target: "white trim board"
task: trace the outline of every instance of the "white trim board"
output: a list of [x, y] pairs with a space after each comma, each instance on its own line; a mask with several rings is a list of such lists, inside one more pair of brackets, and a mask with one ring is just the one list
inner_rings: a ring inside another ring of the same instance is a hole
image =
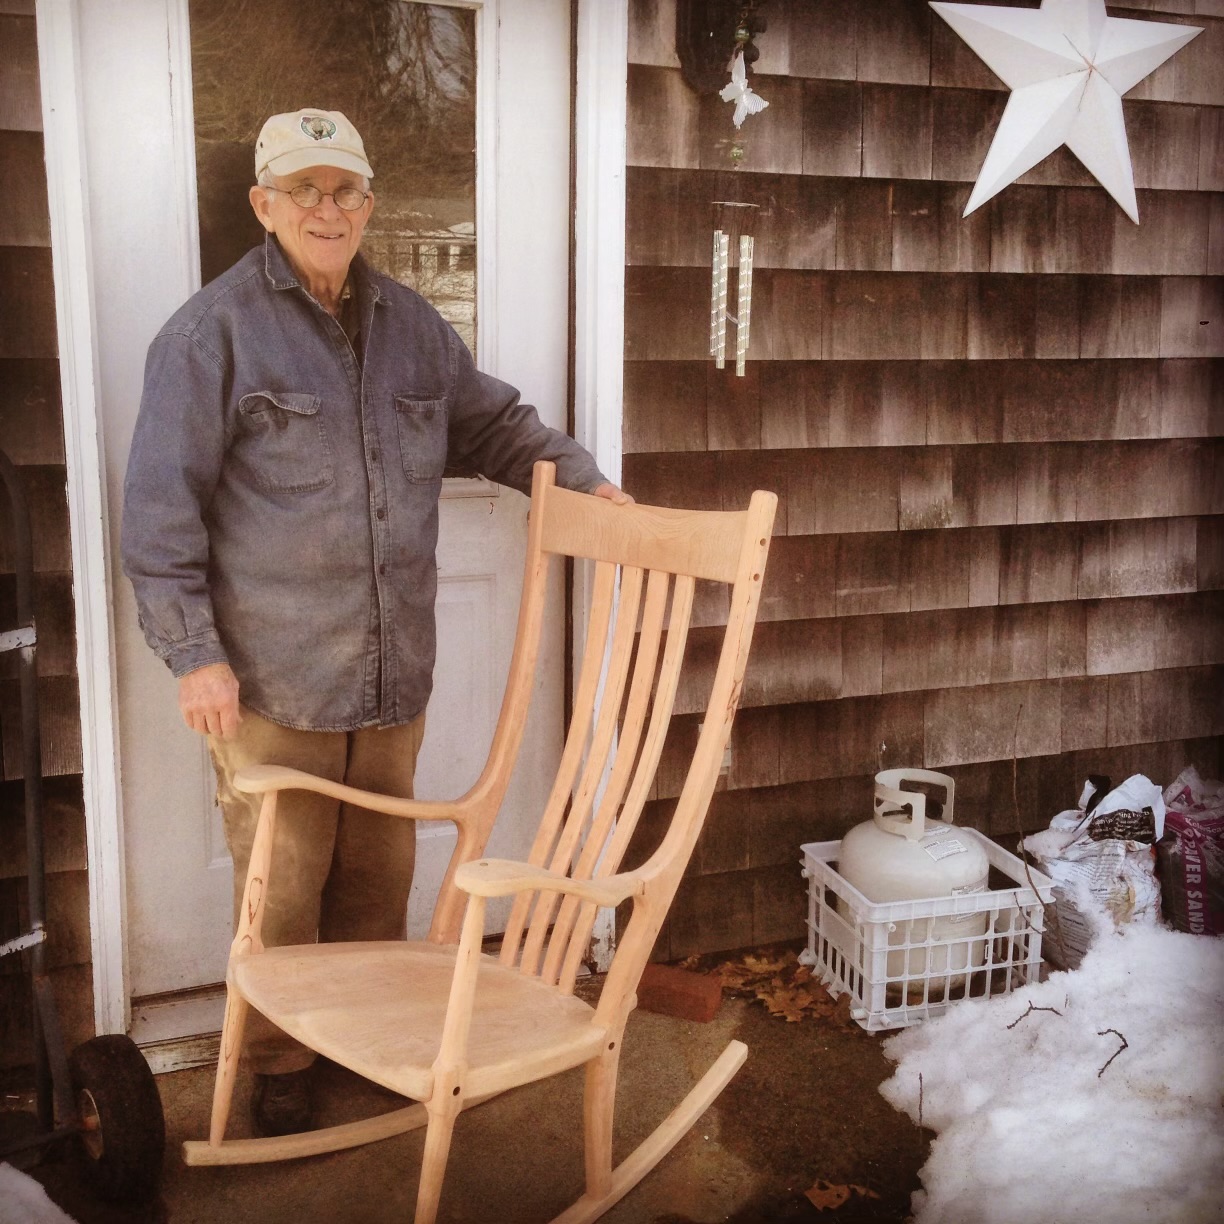
[[167, 995], [132, 1000], [131, 1036], [156, 1074], [215, 1063], [219, 1052], [220, 1033], [226, 1001], [226, 986], [222, 983]]
[[108, 512], [98, 403], [93, 266], [80, 86], [77, 0], [37, 0], [36, 21], [64, 426], [82, 739], [83, 783], [88, 865], [95, 1026], [98, 1033], [125, 1032], [128, 1018], [122, 804], [117, 739], [114, 640], [107, 542]]
[[621, 480], [623, 387], [625, 226], [628, 23], [628, 0], [580, 0], [578, 11], [576, 84], [575, 272], [575, 433], [613, 483]]
[[[611, 481], [620, 484], [622, 467], [625, 223], [625, 159], [627, 110], [628, 0], [580, 0], [577, 13], [575, 126], [575, 434]], [[615, 913], [604, 907], [597, 912], [591, 951], [597, 970], [607, 969], [615, 941]], [[590, 574], [576, 568], [574, 578], [575, 650], [581, 649], [589, 619]], [[580, 659], [574, 659], [577, 677]]]

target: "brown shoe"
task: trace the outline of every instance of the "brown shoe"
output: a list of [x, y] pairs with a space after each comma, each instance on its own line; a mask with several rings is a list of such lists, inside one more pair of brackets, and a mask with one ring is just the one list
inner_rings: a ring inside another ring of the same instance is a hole
[[271, 1075], [256, 1074], [252, 1110], [253, 1121], [258, 1134], [267, 1137], [295, 1134], [316, 1129], [309, 1089], [310, 1068], [294, 1072]]

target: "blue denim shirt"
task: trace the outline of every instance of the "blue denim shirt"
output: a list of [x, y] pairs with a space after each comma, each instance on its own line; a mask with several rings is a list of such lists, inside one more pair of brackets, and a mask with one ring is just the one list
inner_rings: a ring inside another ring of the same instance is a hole
[[150, 346], [125, 485], [122, 553], [147, 641], [177, 677], [207, 664], [228, 661], [238, 677], [242, 704], [277, 723], [302, 729], [341, 730], [408, 722], [424, 710], [433, 684], [438, 503], [444, 467], [482, 474], [526, 493], [536, 459], [554, 459], [562, 486], [588, 492], [604, 479], [591, 457], [569, 437], [545, 426], [513, 387], [477, 371], [464, 342], [423, 298], [355, 258], [349, 277], [356, 294], [363, 358], [360, 362], [342, 327], [303, 288], [272, 237], [176, 311]]

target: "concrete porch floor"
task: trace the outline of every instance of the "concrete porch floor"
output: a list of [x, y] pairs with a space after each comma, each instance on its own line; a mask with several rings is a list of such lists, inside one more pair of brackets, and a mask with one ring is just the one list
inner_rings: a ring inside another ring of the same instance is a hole
[[[725, 998], [717, 1018], [705, 1025], [638, 1011], [628, 1025], [616, 1122], [616, 1159], [622, 1159], [669, 1112], [733, 1037], [749, 1045], [748, 1061], [714, 1105], [653, 1173], [604, 1217], [608, 1224], [704, 1224], [715, 1221], [904, 1221], [930, 1136], [890, 1108], [875, 1089], [891, 1073], [878, 1036], [819, 1017], [789, 1024], [743, 998]], [[167, 1153], [160, 1201], [138, 1211], [99, 1205], [79, 1183], [70, 1160], [49, 1160], [29, 1171], [79, 1224], [226, 1224], [407, 1223], [412, 1218], [423, 1131], [351, 1151], [279, 1164], [224, 1168], [186, 1168], [181, 1162], [180, 1142], [206, 1135], [213, 1074], [209, 1067], [159, 1076], [167, 1129]], [[457, 1125], [439, 1218], [476, 1224], [530, 1224], [551, 1219], [581, 1193], [581, 1070], [504, 1095], [463, 1115]], [[341, 1122], [396, 1106], [398, 1099], [328, 1063], [316, 1075], [321, 1117]], [[852, 1199], [837, 1211], [817, 1211], [803, 1195], [818, 1180], [863, 1186], [880, 1197]], [[248, 1134], [248, 1079], [240, 1078], [229, 1135]]]

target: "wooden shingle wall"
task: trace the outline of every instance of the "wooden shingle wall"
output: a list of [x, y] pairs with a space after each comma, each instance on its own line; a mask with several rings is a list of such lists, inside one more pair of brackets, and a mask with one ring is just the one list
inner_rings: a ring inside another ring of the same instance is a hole
[[[1218, 778], [1224, 720], [1224, 468], [1224, 1], [1152, 0], [1111, 14], [1204, 26], [1206, 31], [1131, 93], [1124, 103], [1142, 224], [1135, 226], [1064, 148], [966, 219], [961, 214], [1008, 96], [1001, 84], [922, 0], [769, 0], [753, 86], [770, 107], [744, 124], [742, 168], [729, 168], [730, 105], [686, 86], [674, 48], [674, 3], [633, 0], [630, 32], [624, 484], [640, 501], [738, 509], [754, 486], [777, 490], [780, 505], [764, 600], [725, 782], [655, 955], [669, 957], [801, 936], [806, 912], [798, 846], [836, 836], [869, 816], [873, 774], [905, 764], [946, 770], [958, 778], [957, 818], [1008, 843], [1074, 803], [1086, 774], [1143, 772], [1163, 785], [1187, 762]], [[715, 368], [708, 355], [711, 237], [719, 199], [756, 203], [751, 345], [746, 377]], [[669, 750], [680, 755], [696, 736], [695, 692], [683, 692]], [[698, 621], [716, 627], [726, 611], [707, 598]], [[711, 629], [694, 634], [694, 656], [711, 655]], [[654, 816], [671, 797], [665, 768]]]
[[[65, 1035], [71, 1045], [92, 1033], [92, 989], [84, 817], [81, 783], [81, 734], [75, 662], [71, 564], [53, 282], [33, 0], [0, 0], [0, 219], [0, 446], [17, 466], [27, 494], [32, 524], [47, 878], [48, 956]], [[20, 701], [14, 656], [0, 656], [0, 943], [28, 927]], [[32, 1059], [29, 984], [22, 955], [0, 960], [0, 1068], [22, 1065]], [[13, 540], [8, 499], [0, 494], [0, 629], [16, 624]]]

